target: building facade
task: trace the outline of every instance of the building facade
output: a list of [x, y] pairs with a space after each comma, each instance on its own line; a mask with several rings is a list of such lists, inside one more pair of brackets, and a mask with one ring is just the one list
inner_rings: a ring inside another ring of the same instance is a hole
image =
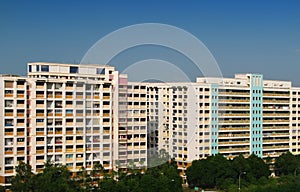
[[31, 164], [34, 173], [40, 172], [47, 160], [66, 165], [70, 171], [77, 172], [83, 167], [90, 171], [95, 163], [101, 163], [105, 169], [127, 168], [129, 164], [141, 167], [149, 165], [151, 158], [163, 150], [176, 160], [183, 178], [186, 169], [192, 161], [220, 153], [228, 158], [232, 158], [240, 154], [247, 156], [254, 154], [262, 158], [274, 158], [285, 152], [289, 151], [295, 154], [299, 154], [300, 98], [300, 88], [292, 87], [292, 82], [264, 80], [261, 74], [239, 74], [232, 78], [198, 78], [196, 82], [170, 83], [128, 82], [127, 76], [120, 73], [110, 66], [65, 64], [36, 62], [27, 64], [28, 76], [24, 77], [9, 75], [0, 75], [0, 185], [9, 185], [11, 177], [15, 174], [14, 167], [18, 165], [19, 160]]

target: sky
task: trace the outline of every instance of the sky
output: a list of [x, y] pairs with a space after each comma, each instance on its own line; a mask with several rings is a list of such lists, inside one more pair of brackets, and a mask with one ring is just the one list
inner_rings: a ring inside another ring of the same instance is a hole
[[[272, 79], [291, 80], [295, 86], [300, 86], [300, 1], [294, 0], [267, 0], [239, 1], [229, 0], [225, 1], [217, 0], [179, 1], [175, 0], [129, 1], [105, 1], [90, 1], [78, 0], [74, 1], [62, 0], [43, 1], [33, 0], [0, 0], [0, 74], [13, 74], [26, 75], [26, 63], [43, 61], [48, 62], [71, 63], [79, 63], [90, 48], [100, 39], [114, 31], [130, 25], [146, 23], [160, 23], [175, 26], [188, 32], [204, 43], [216, 60], [224, 77], [232, 77], [237, 73], [262, 73], [265, 79]], [[126, 71], [126, 67], [141, 60], [152, 59], [164, 60], [168, 62], [159, 62], [154, 66], [173, 61], [178, 68], [183, 70], [193, 78], [203, 75], [188, 65], [181, 64], [191, 62], [181, 55], [171, 50], [156, 46], [144, 46], [127, 50], [118, 55], [110, 64], [122, 71]], [[151, 61], [143, 63], [151, 66]]]

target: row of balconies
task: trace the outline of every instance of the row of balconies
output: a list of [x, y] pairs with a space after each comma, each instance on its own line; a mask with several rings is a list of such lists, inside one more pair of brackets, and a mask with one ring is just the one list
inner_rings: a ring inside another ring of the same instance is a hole
[[240, 146], [241, 145], [246, 145], [244, 144], [249, 145], [249, 141], [224, 141], [222, 142], [218, 142], [219, 147], [221, 145], [236, 145]]
[[273, 130], [289, 130], [290, 127], [288, 126], [271, 126], [273, 127], [264, 126], [263, 129], [264, 131]]
[[249, 132], [248, 134], [234, 134], [231, 133], [227, 134], [219, 134], [219, 139], [225, 138], [223, 139], [232, 138], [238, 137], [236, 138], [241, 137], [249, 137], [250, 136]]
[[221, 132], [225, 131], [223, 132], [232, 131], [241, 131], [250, 130], [250, 127], [221, 127], [220, 126], [219, 131]]
[[16, 132], [16, 133], [12, 130], [13, 131], [9, 130], [5, 130], [4, 135], [5, 136], [26, 136], [25, 133], [25, 132], [21, 131], [23, 132]]
[[247, 110], [251, 108], [248, 106], [220, 106], [217, 108], [222, 109], [233, 109], [231, 110], [239, 109], [243, 109]]
[[249, 151], [250, 149], [250, 147], [237, 147], [231, 148], [233, 147], [227, 147], [229, 148], [224, 148], [220, 149], [219, 147], [219, 151], [220, 153], [225, 152], [236, 152]]
[[219, 113], [219, 116], [250, 116], [250, 114], [248, 113]]
[[222, 103], [230, 103], [235, 102], [239, 103], [246, 102], [250, 102], [250, 99], [221, 99], [217, 102]]
[[229, 91], [227, 92], [220, 92], [217, 94], [222, 95], [235, 95], [240, 96], [238, 95], [249, 96], [250, 94], [250, 92], [249, 91], [237, 92], [233, 92]]
[[274, 143], [289, 143], [289, 139], [288, 138], [286, 139], [265, 139], [264, 137], [263, 142], [263, 144]]
[[285, 103], [289, 104], [290, 102], [290, 100], [283, 100], [269, 99], [265, 99], [264, 97], [263, 101], [264, 105], [266, 103]]
[[100, 91], [100, 90], [105, 92], [109, 92], [110, 90], [110, 88], [104, 88], [103, 86], [101, 89], [99, 85], [99, 87], [95, 87], [92, 89], [84, 89], [83, 86], [76, 86], [76, 83], [74, 87], [73, 83], [71, 86], [66, 85], [66, 86], [61, 85], [57, 86], [52, 86], [55, 84], [47, 84], [46, 86], [44, 85], [36, 85], [36, 89], [39, 90], [46, 90], [44, 89], [51, 90], [72, 90], [72, 91], [74, 90], [90, 92], [93, 91]]
[[279, 113], [281, 114], [277, 113], [263, 113], [264, 118], [265, 117], [274, 116], [287, 117], [291, 116], [290, 115], [289, 113]]
[[15, 97], [18, 98], [25, 98], [25, 94], [15, 94], [15, 95], [14, 97], [14, 93], [6, 93], [5, 92], [4, 97], [11, 98]]
[[274, 124], [279, 123], [288, 123], [291, 121], [288, 119], [273, 119], [271, 120], [263, 120], [263, 123], [276, 123]]
[[[6, 155], [16, 155], [14, 154], [21, 155], [25, 155], [25, 152], [24, 147], [20, 148], [16, 148], [8, 147], [10, 148], [6, 147], [4, 153]], [[16, 153], [13, 151], [16, 150]]]
[[220, 121], [219, 119], [219, 124], [223, 124], [234, 123], [239, 123], [244, 124], [245, 123], [249, 124], [250, 122], [250, 120], [224, 120]]
[[286, 97], [290, 97], [290, 94], [288, 93], [263, 93], [264, 98], [266, 96], [273, 96]]
[[5, 115], [7, 117], [25, 117], [25, 113], [23, 112], [17, 112], [15, 115], [14, 112], [5, 112], [4, 116]]
[[272, 150], [276, 151], [274, 150], [280, 150], [284, 149], [289, 150], [289, 145], [269, 145], [267, 146], [263, 146], [263, 151]]

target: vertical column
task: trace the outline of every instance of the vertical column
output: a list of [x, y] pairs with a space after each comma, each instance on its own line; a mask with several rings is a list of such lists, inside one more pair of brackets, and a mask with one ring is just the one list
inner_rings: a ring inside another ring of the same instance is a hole
[[211, 84], [210, 97], [210, 125], [211, 147], [210, 145], [211, 151], [211, 155], [216, 155], [218, 152], [218, 85], [216, 84]]
[[261, 75], [255, 74], [251, 74], [250, 79], [250, 100], [251, 104], [250, 111], [251, 116], [250, 117], [250, 147], [250, 153], [253, 154], [257, 155], [258, 157], [262, 157], [262, 143], [263, 143], [262, 139], [263, 119], [263, 76]]

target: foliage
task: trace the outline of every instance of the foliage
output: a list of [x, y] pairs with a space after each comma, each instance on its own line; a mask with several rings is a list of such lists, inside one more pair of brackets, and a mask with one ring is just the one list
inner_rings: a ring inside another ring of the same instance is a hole
[[[191, 166], [186, 171], [188, 184], [192, 188], [196, 186], [203, 188], [214, 188], [226, 190], [235, 187], [238, 183], [239, 178], [241, 178], [242, 184], [250, 183], [257, 183], [261, 179], [267, 179], [270, 174], [268, 166], [262, 159], [254, 155], [247, 158], [245, 158], [241, 155], [232, 160], [228, 160], [220, 154], [216, 154], [218, 155], [207, 157], [209, 158], [193, 161]], [[241, 173], [246, 172], [246, 175]]]
[[64, 166], [58, 164], [54, 164], [50, 162], [46, 162], [43, 172], [36, 175], [32, 174], [30, 166], [24, 163], [20, 163], [16, 168], [17, 174], [13, 179], [12, 187], [12, 191], [25, 192], [29, 191], [44, 192], [64, 192], [62, 191], [71, 192], [76, 191], [89, 192], [87, 191], [104, 192], [110, 191], [119, 192], [127, 191], [136, 192], [150, 192], [154, 191], [171, 192], [182, 192], [182, 179], [179, 174], [175, 161], [169, 161], [157, 167], [152, 167], [144, 171], [137, 170], [134, 164], [130, 163], [126, 171], [119, 169], [118, 172], [105, 172], [105, 171], [101, 164], [95, 164], [92, 171], [88, 172], [85, 168], [81, 168], [76, 177], [72, 177], [68, 169]]
[[33, 178], [34, 176], [31, 170], [31, 166], [23, 162], [19, 162], [19, 164], [16, 168], [16, 176], [12, 178], [11, 182], [12, 186], [11, 185], [11, 190], [15, 192], [29, 192], [33, 190], [34, 184], [34, 180]]
[[276, 160], [275, 165], [276, 175], [278, 176], [283, 175], [296, 174], [299, 169], [299, 173], [300, 171], [300, 161], [299, 156], [295, 156], [289, 152], [288, 152], [279, 156]]

